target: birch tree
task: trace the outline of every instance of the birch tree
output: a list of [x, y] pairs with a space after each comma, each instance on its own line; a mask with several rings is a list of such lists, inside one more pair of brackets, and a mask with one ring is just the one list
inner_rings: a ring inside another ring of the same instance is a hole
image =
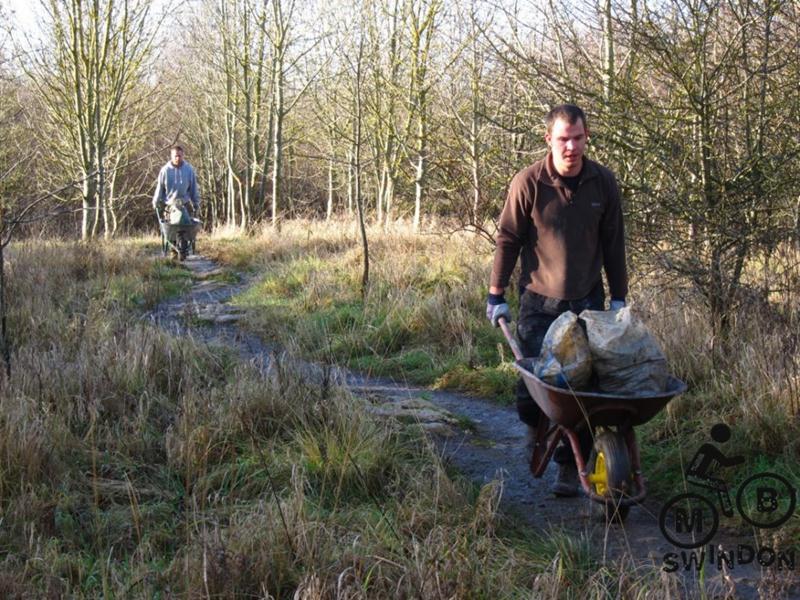
[[267, 0], [235, 2], [220, 0], [217, 12], [221, 32], [222, 59], [220, 65], [224, 82], [225, 125], [226, 219], [229, 224], [246, 228], [253, 217], [255, 201], [262, 205], [264, 198], [264, 187], [257, 184], [257, 177], [265, 178], [266, 158], [271, 142], [269, 138], [271, 131], [263, 129], [265, 118], [270, 109], [265, 103], [265, 97], [270, 93], [273, 75], [269, 63], [267, 37], [269, 14]]
[[[82, 208], [81, 238], [85, 239], [97, 235], [100, 215], [107, 206], [108, 191], [107, 168], [110, 141], [135, 87], [141, 84], [145, 66], [151, 57], [158, 24], [151, 18], [151, 0], [47, 0], [42, 3], [47, 31], [44, 45], [29, 53], [30, 59], [23, 66], [45, 110], [46, 120], [45, 136], [53, 140], [55, 153], [69, 171], [82, 181], [80, 193]], [[110, 221], [104, 220], [104, 232], [109, 236], [112, 229]]]
[[[318, 45], [327, 32], [316, 32], [303, 40], [294, 30], [298, 18], [295, 0], [272, 0], [273, 17], [270, 31], [268, 33], [272, 46], [272, 105], [271, 110], [272, 146], [272, 225], [276, 228], [280, 228], [280, 213], [283, 209], [285, 188], [284, 179], [284, 156], [286, 149], [286, 119], [322, 70], [323, 65], [318, 65], [311, 71], [303, 73], [300, 68], [301, 63], [312, 49]], [[295, 88], [289, 96], [289, 78], [295, 76]]]
[[413, 228], [415, 232], [419, 230], [422, 207], [425, 198], [428, 169], [428, 151], [430, 122], [429, 103], [430, 84], [429, 72], [431, 44], [436, 28], [436, 21], [442, 7], [441, 0], [411, 0], [409, 21], [410, 49], [411, 61], [409, 109], [412, 113], [416, 124], [413, 150], [415, 166], [414, 171], [415, 200], [414, 205]]
[[376, 186], [376, 219], [386, 227], [392, 219], [395, 195], [403, 156], [402, 150], [411, 128], [411, 110], [403, 110], [403, 65], [405, 58], [404, 36], [409, 6], [401, 0], [376, 0], [369, 3], [367, 34], [370, 48], [369, 73], [371, 83], [365, 102], [365, 109], [369, 112], [372, 123], [372, 139]]
[[291, 20], [295, 5], [294, 0], [273, 0], [273, 28], [271, 36], [273, 51], [273, 101], [271, 115], [273, 126], [272, 148], [273, 152], [272, 171], [272, 208], [271, 212], [272, 226], [276, 228], [280, 225], [278, 212], [283, 203], [283, 172], [284, 137], [283, 139], [284, 121], [287, 114], [285, 97], [286, 79], [285, 65], [290, 40], [289, 36], [290, 32]]

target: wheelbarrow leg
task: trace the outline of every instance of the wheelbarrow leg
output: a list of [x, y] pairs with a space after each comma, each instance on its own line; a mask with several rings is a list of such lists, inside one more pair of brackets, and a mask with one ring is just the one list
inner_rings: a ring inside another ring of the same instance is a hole
[[567, 437], [573, 453], [581, 484], [584, 490], [590, 489], [590, 484], [587, 476], [586, 467], [586, 463], [584, 459], [579, 438], [576, 432], [570, 429], [563, 428], [563, 434]]
[[555, 425], [541, 412], [538, 419], [530, 462], [530, 470], [534, 477], [540, 478], [543, 474], [563, 436], [563, 428]]

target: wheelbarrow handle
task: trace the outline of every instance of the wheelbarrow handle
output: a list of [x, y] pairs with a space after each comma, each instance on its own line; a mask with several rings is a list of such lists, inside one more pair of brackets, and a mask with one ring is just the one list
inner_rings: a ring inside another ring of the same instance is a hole
[[508, 322], [505, 317], [500, 317], [498, 320], [498, 324], [512, 350], [512, 352], [516, 360], [522, 360], [524, 357], [518, 343], [510, 329]]

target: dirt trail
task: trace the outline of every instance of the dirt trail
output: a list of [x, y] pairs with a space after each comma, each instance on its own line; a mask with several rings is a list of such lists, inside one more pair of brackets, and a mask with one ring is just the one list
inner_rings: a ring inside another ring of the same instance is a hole
[[[371, 400], [374, 414], [417, 422], [430, 431], [444, 458], [476, 483], [483, 484], [501, 476], [503, 483], [501, 510], [519, 517], [537, 529], [562, 526], [578, 535], [588, 535], [598, 556], [610, 560], [629, 559], [634, 565], [661, 568], [665, 553], [679, 551], [662, 537], [658, 525], [660, 503], [651, 499], [632, 509], [624, 525], [607, 526], [599, 516], [598, 507], [585, 498], [556, 499], [548, 492], [555, 475], [555, 466], [552, 462], [541, 481], [534, 479], [528, 470], [525, 431], [513, 408], [499, 406], [488, 400], [451, 392], [433, 391], [385, 379], [370, 378], [340, 369], [331, 370], [315, 364], [294, 359], [308, 377], [319, 380], [326, 375], [346, 385], [355, 393]], [[227, 302], [250, 282], [229, 283], [219, 280], [223, 273], [218, 264], [199, 256], [193, 256], [184, 263], [192, 274], [194, 283], [184, 296], [161, 303], [148, 317], [175, 334], [189, 334], [204, 341], [224, 344], [236, 349], [243, 358], [268, 362], [270, 355], [281, 350], [238, 327], [237, 322], [243, 315]], [[710, 567], [705, 577], [707, 598], [800, 598], [800, 591], [797, 587], [765, 595], [764, 586], [772, 587], [788, 573], [756, 569], [752, 565], [738, 565], [727, 576]], [[698, 577], [694, 572], [681, 570], [682, 597], [699, 597]], [[714, 540], [728, 548], [749, 540], [719, 534]]]

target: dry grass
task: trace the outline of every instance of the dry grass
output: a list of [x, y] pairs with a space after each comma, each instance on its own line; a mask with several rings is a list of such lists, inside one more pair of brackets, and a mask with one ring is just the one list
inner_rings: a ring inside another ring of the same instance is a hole
[[[710, 440], [710, 426], [723, 421], [732, 427], [733, 437], [723, 448], [727, 454], [743, 454], [747, 459], [747, 466], [731, 477], [735, 484], [754, 472], [769, 470], [781, 473], [800, 487], [800, 474], [796, 461], [800, 449], [800, 307], [787, 296], [780, 303], [774, 295], [770, 304], [755, 296], [744, 302], [732, 320], [730, 336], [725, 340], [714, 334], [705, 305], [691, 289], [662, 285], [652, 279], [636, 283], [635, 305], [661, 343], [674, 373], [689, 383], [689, 392], [670, 403], [662, 418], [647, 426], [654, 475], [664, 476], [656, 479], [656, 488], [665, 492], [672, 490], [682, 478], [684, 466], [699, 445]], [[793, 529], [800, 533], [800, 519], [795, 519]]]
[[[423, 362], [426, 354], [432, 366], [420, 374], [430, 383], [446, 381], [469, 386], [471, 379], [457, 376], [467, 370], [502, 369], [501, 360], [511, 358], [500, 335], [483, 318], [485, 290], [491, 264], [492, 247], [472, 234], [416, 235], [406, 230], [370, 230], [371, 285], [365, 302], [360, 297], [361, 253], [356, 230], [351, 223], [287, 222], [279, 234], [268, 228], [249, 238], [219, 234], [212, 241], [212, 252], [219, 261], [249, 269], [258, 275], [258, 282], [239, 302], [252, 308], [249, 324], [266, 335], [284, 340], [288, 346], [320, 358], [375, 367], [390, 364], [396, 373], [398, 360], [412, 352]], [[704, 301], [683, 282], [657, 275], [633, 279], [630, 300], [660, 341], [675, 373], [692, 385], [692, 392], [674, 405], [676, 411], [697, 409], [692, 399], [699, 399], [705, 408], [757, 433], [777, 415], [783, 420], [800, 418], [800, 305], [796, 304], [800, 289], [800, 256], [785, 253], [780, 264], [774, 256], [770, 263], [770, 288], [783, 290], [770, 295], [772, 305], [754, 296], [733, 316], [731, 336], [726, 341], [715, 338]], [[775, 439], [768, 430], [759, 449], [770, 452], [798, 442], [797, 430], [789, 428]], [[755, 263], [748, 274], [754, 286], [759, 272]]]
[[[451, 387], [500, 399], [509, 399], [515, 376], [509, 365], [510, 353], [498, 332], [485, 323], [484, 300], [493, 249], [485, 242], [469, 234], [417, 235], [405, 230], [370, 230], [371, 287], [363, 302], [358, 292], [362, 261], [356, 229], [349, 223], [288, 222], [279, 234], [268, 228], [247, 239], [219, 236], [211, 245], [218, 260], [250, 268], [259, 282], [238, 301], [250, 309], [248, 325], [266, 337], [279, 340], [294, 352], [374, 373], [391, 375], [441, 387]], [[634, 264], [630, 300], [660, 341], [675, 374], [689, 383], [690, 391], [672, 402], [664, 413], [642, 430], [645, 457], [655, 492], [669, 493], [683, 480], [683, 466], [697, 447], [708, 439], [711, 425], [724, 420], [735, 432], [725, 451], [743, 453], [749, 460], [739, 479], [755, 469], [777, 471], [800, 484], [796, 458], [800, 453], [800, 306], [800, 257], [795, 250], [783, 249], [769, 259], [748, 265], [742, 305], [731, 321], [731, 335], [725, 340], [715, 337], [705, 302], [687, 283], [658, 273], [640, 277]], [[767, 302], [760, 289], [772, 289]]]
[[0, 505], [2, 509], [0, 585], [1, 597], [396, 598], [480, 598], [529, 597], [547, 588], [551, 597], [608, 597], [634, 584], [626, 573], [599, 579], [586, 542], [555, 535], [540, 537], [501, 519], [496, 510], [501, 489], [499, 481], [478, 490], [446, 473], [421, 433], [392, 422], [373, 420], [345, 389], [313, 386], [278, 356], [266, 370], [239, 362], [225, 349], [173, 337], [140, 319], [141, 308], [176, 290], [184, 277], [148, 256], [153, 247], [135, 241], [94, 248], [68, 244], [15, 247], [10, 272], [10, 320], [14, 345], [12, 378], [4, 381], [0, 398]]

